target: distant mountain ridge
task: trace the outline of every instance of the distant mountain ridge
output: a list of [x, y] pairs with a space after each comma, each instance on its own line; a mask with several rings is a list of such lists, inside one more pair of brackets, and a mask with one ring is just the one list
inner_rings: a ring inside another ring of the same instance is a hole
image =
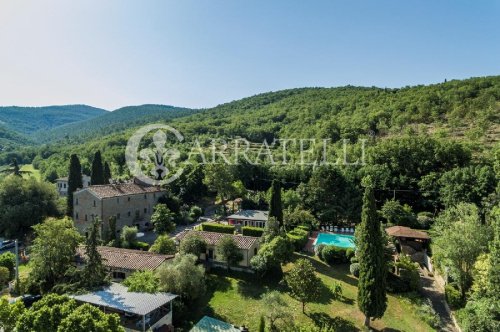
[[39, 131], [43, 131], [66, 124], [85, 120], [99, 116], [108, 113], [106, 110], [85, 105], [64, 105], [60, 106], [28, 107], [11, 106], [5, 107], [0, 107], [0, 124], [9, 129], [18, 133], [26, 135], [30, 135]]
[[101, 115], [84, 120], [56, 127], [46, 131], [35, 133], [34, 137], [37, 142], [49, 143], [58, 141], [64, 139], [75, 139], [80, 140], [122, 131], [137, 126], [162, 120], [163, 121], [191, 115], [200, 112], [200, 110], [165, 105], [145, 104], [146, 105], [128, 106], [120, 108], [111, 112], [107, 112]]

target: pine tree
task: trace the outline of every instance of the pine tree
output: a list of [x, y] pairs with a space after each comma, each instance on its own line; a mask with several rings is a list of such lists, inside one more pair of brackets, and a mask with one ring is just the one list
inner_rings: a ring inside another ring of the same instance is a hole
[[68, 181], [67, 200], [67, 215], [72, 218], [73, 212], [73, 193], [78, 189], [83, 187], [82, 178], [82, 174], [81, 165], [78, 157], [76, 154], [72, 154], [70, 158], [69, 171]]
[[91, 184], [94, 185], [101, 185], [105, 183], [103, 167], [101, 155], [100, 151], [99, 150], [95, 152], [94, 158], [92, 163], [91, 176]]
[[13, 174], [17, 176], [21, 176], [20, 168], [19, 166], [16, 158], [13, 158], [12, 161]]
[[359, 267], [358, 296], [357, 300], [359, 309], [365, 314], [365, 326], [369, 327], [370, 323], [370, 318], [382, 318], [387, 306], [386, 285], [386, 275], [387, 271], [386, 262], [384, 256], [384, 242], [380, 223], [378, 219], [373, 189], [370, 177], [364, 179], [365, 193], [364, 192], [361, 223], [358, 227], [356, 235], [357, 250], [359, 255]]
[[84, 278], [83, 282], [88, 288], [92, 288], [100, 286], [104, 284], [106, 276], [106, 271], [104, 266], [102, 262], [102, 258], [100, 254], [97, 249], [97, 247], [100, 243], [99, 229], [101, 225], [99, 218], [95, 218], [89, 230], [89, 234], [86, 240], [85, 250], [86, 258], [86, 262], [83, 273]]
[[273, 180], [271, 188], [270, 196], [269, 209], [269, 217], [274, 217], [278, 220], [280, 228], [283, 226], [283, 215], [281, 195], [281, 186], [279, 182], [275, 180]]
[[112, 179], [111, 171], [109, 166], [108, 162], [104, 162], [103, 174], [104, 178], [104, 182], [105, 184], [109, 184], [111, 179]]

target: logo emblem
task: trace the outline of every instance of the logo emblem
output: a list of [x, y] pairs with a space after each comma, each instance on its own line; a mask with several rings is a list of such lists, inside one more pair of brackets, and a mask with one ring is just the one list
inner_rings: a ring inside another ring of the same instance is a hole
[[[168, 147], [168, 141], [172, 139], [181, 143], [185, 138], [174, 128], [164, 124], [152, 124], [140, 128], [132, 135], [128, 141], [125, 153], [126, 162], [131, 174], [142, 182], [153, 185], [166, 184], [170, 183], [175, 180], [182, 174], [183, 170], [178, 164], [178, 160], [180, 157], [180, 151], [176, 148]], [[150, 137], [149, 133], [152, 133], [152, 137]]]

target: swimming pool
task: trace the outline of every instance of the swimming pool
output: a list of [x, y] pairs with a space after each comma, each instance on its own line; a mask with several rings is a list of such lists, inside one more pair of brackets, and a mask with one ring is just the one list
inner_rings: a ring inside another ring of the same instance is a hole
[[344, 248], [355, 248], [354, 241], [353, 243], [354, 237], [353, 235], [336, 234], [328, 233], [319, 233], [316, 240], [314, 244], [315, 246], [320, 244], [331, 245]]

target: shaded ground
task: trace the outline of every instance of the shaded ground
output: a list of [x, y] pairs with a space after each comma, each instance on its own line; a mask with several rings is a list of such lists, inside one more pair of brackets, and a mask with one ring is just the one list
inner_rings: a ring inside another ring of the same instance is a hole
[[426, 270], [421, 270], [421, 274], [422, 292], [424, 296], [430, 299], [433, 308], [439, 316], [441, 320], [441, 331], [454, 332], [458, 331], [455, 326], [449, 312], [446, 307], [445, 302], [445, 296], [443, 290], [433, 277], [428, 276]]

